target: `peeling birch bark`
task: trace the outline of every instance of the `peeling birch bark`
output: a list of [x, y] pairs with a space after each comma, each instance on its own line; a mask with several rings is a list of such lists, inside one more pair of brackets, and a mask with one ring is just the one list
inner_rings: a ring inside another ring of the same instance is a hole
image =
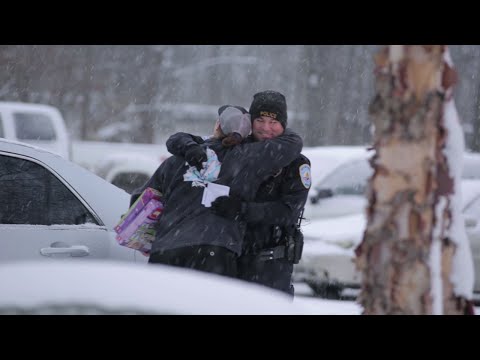
[[[375, 153], [371, 161], [374, 172], [369, 182], [368, 191], [367, 225], [362, 242], [356, 249], [356, 265], [362, 276], [362, 288], [358, 300], [364, 310], [364, 314], [458, 314], [464, 311], [467, 300], [454, 295], [450, 277], [456, 245], [447, 237], [452, 217], [449, 200], [454, 191], [454, 180], [450, 175], [447, 159], [443, 152], [448, 134], [444, 124], [443, 110], [447, 92], [456, 81], [456, 73], [444, 58], [446, 45], [390, 45], [375, 55], [375, 77], [376, 95], [370, 105], [370, 116], [375, 127], [374, 144]], [[438, 266], [438, 280], [432, 290], [432, 266]], [[431, 255], [432, 244], [438, 242], [440, 257]], [[443, 198], [444, 207], [437, 206]]]

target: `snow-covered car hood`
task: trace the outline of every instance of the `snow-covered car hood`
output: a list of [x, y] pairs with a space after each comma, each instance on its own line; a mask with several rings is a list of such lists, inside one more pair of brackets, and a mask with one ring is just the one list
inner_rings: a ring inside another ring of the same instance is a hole
[[48, 263], [38, 262], [22, 262], [0, 265], [0, 313], [119, 313], [151, 314], [303, 314], [307, 311], [300, 305], [295, 303], [285, 294], [260, 286], [234, 279], [187, 269], [158, 265], [150, 265], [140, 266], [126, 263], [97, 261], [78, 263], [64, 262]]

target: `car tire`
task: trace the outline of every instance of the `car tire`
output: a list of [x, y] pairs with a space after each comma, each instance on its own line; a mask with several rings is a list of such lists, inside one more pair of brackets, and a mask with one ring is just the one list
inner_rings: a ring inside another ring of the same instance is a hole
[[331, 283], [319, 282], [308, 280], [306, 280], [307, 285], [313, 290], [316, 296], [326, 299], [335, 300], [340, 300], [343, 288], [340, 284]]

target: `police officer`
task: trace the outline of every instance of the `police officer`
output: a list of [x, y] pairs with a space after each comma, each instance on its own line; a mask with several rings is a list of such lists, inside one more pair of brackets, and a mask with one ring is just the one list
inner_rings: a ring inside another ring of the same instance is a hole
[[[306, 202], [311, 184], [310, 160], [300, 154], [294, 161], [284, 168], [276, 170], [260, 187], [253, 202], [244, 203], [233, 197], [220, 197], [212, 205], [212, 211], [220, 215], [231, 217], [240, 212], [242, 217], [247, 223], [247, 229], [242, 254], [239, 258], [237, 264], [238, 278], [261, 284], [287, 293], [293, 296], [294, 292], [292, 281], [293, 265], [300, 260], [303, 243], [303, 237], [297, 226], [297, 222], [301, 216]], [[252, 134], [246, 141], [256, 142], [274, 138], [283, 134], [287, 125], [287, 107], [285, 98], [281, 93], [274, 91], [264, 91], [255, 94], [249, 111], [252, 119]]]
[[[298, 262], [301, 255], [303, 240], [301, 233], [296, 225], [306, 202], [311, 183], [310, 170], [310, 161], [300, 153], [297, 158], [286, 167], [275, 169], [265, 178], [253, 201], [246, 201], [233, 195], [226, 197], [219, 197], [212, 204], [212, 211], [221, 217], [247, 222], [247, 230], [237, 268], [238, 278], [271, 287], [293, 295], [294, 290], [292, 283], [293, 264]], [[252, 135], [246, 140], [251, 143], [269, 140], [284, 134], [287, 123], [287, 107], [285, 97], [281, 93], [269, 90], [255, 94], [250, 109], [252, 124]], [[200, 143], [200, 138], [184, 133], [179, 133], [172, 136], [167, 142], [167, 148], [171, 153], [182, 155], [187, 151], [186, 146], [187, 140], [191, 145], [192, 139]], [[282, 149], [271, 147], [271, 152], [282, 151]], [[262, 163], [252, 164], [252, 171]], [[196, 162], [192, 160], [191, 166]]]

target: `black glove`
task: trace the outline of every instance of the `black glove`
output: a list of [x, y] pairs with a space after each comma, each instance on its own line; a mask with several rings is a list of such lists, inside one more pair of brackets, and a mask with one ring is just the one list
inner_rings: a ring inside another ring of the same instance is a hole
[[207, 161], [208, 159], [207, 155], [205, 151], [202, 147], [197, 145], [193, 145], [188, 148], [185, 154], [185, 159], [190, 166], [194, 166], [200, 171], [203, 167], [202, 163]]
[[243, 208], [242, 204], [243, 204], [242, 200], [238, 197], [234, 196], [221, 196], [212, 202], [211, 207], [211, 211], [215, 214], [232, 220], [236, 220], [243, 215]]

